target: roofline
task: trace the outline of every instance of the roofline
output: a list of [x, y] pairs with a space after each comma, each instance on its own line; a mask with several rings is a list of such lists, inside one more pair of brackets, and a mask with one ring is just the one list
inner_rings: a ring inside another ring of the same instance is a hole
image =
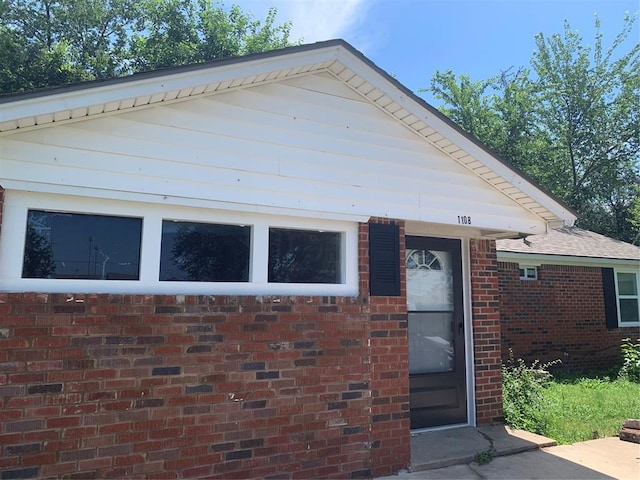
[[636, 264], [640, 264], [640, 258], [599, 257], [559, 254], [515, 252], [515, 251], [497, 249], [497, 259], [499, 262], [523, 260], [524, 262], [529, 261], [535, 263], [555, 264], [568, 265], [581, 265], [588, 266], [608, 264], [631, 265]]
[[289, 47], [244, 55], [211, 60], [199, 63], [175, 66], [135, 73], [127, 76], [83, 81], [57, 86], [40, 88], [24, 92], [19, 92], [0, 95], [0, 105], [6, 103], [84, 90], [97, 87], [124, 84], [141, 80], [150, 79], [182, 73], [194, 72], [211, 68], [242, 63], [252, 60], [257, 60], [281, 56], [290, 53], [297, 53], [335, 46], [344, 46], [355, 52], [352, 46], [342, 39], [333, 39], [331, 40]]
[[79, 82], [60, 86], [4, 95], [0, 96], [0, 105], [15, 102], [79, 91], [99, 87], [123, 84], [182, 73], [193, 72], [206, 69], [287, 55], [291, 53], [299, 53], [333, 47], [342, 47], [355, 56], [411, 100], [435, 116], [459, 134], [492, 157], [536, 188], [574, 216], [578, 218], [578, 213], [564, 201], [540, 185], [536, 180], [502, 157], [485, 145], [477, 138], [465, 131], [448, 117], [410, 90], [399, 81], [377, 65], [349, 43], [342, 39], [333, 39], [314, 43], [287, 47], [279, 49], [239, 56], [212, 60], [201, 63], [170, 67], [137, 73], [124, 77]]
[[391, 83], [401, 91], [455, 130], [460, 134], [520, 176], [532, 184], [541, 191], [577, 217], [578, 215], [575, 209], [542, 186], [537, 181], [487, 146], [476, 137], [468, 133], [446, 115], [417, 95], [395, 78], [379, 67], [372, 61], [350, 44], [344, 40], [340, 40], [342, 45]]

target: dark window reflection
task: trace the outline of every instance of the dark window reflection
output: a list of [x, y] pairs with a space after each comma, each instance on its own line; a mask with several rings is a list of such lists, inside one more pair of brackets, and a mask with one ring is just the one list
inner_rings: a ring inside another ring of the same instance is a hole
[[249, 278], [250, 244], [251, 228], [243, 226], [185, 222], [163, 221], [161, 250], [160, 281], [240, 282], [247, 282]]
[[22, 276], [24, 278], [85, 279], [118, 280], [139, 280], [139, 269], [142, 219], [110, 216], [30, 210], [28, 214]]
[[340, 268], [341, 234], [336, 232], [307, 231], [271, 228], [269, 232], [269, 266], [268, 281], [278, 283], [341, 283], [341, 275]]

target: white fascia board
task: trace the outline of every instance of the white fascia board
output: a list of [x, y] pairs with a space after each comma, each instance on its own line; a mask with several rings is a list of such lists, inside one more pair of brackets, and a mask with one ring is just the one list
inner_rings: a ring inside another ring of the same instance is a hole
[[574, 223], [577, 217], [567, 209], [537, 187], [461, 133], [442, 119], [437, 115], [427, 110], [419, 103], [402, 91], [394, 84], [384, 79], [358, 58], [349, 51], [342, 49], [337, 59], [341, 63], [373, 85], [396, 103], [433, 128], [450, 141], [455, 144], [496, 173], [546, 208], [570, 226]]
[[305, 65], [330, 62], [337, 55], [326, 51], [336, 50], [340, 47], [332, 46], [320, 49], [302, 51], [278, 56], [266, 57], [253, 60], [235, 61], [223, 65], [212, 64], [210, 68], [205, 67], [176, 72], [168, 71], [166, 75], [147, 76], [142, 73], [139, 79], [134, 76], [125, 80], [109, 82], [104, 85], [98, 84], [72, 90], [64, 90], [58, 93], [38, 95], [21, 100], [10, 101], [0, 105], [0, 123], [27, 117], [49, 114], [54, 112], [70, 110], [152, 95], [157, 93], [183, 89], [216, 82], [223, 82], [258, 75], [265, 72], [280, 71]]
[[514, 252], [510, 252], [498, 250], [497, 255], [498, 262], [507, 262], [533, 266], [548, 265], [582, 266], [589, 267], [634, 267], [640, 269], [640, 260], [587, 257], [543, 254], [534, 254]]

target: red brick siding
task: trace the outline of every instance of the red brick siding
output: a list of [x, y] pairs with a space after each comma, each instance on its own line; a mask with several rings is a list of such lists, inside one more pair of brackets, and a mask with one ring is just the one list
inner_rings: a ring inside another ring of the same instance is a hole
[[637, 336], [638, 328], [623, 328], [607, 329], [605, 319], [602, 270], [596, 267], [568, 266], [544, 264], [538, 267], [538, 280], [520, 280], [518, 263], [499, 262], [500, 293], [500, 309], [502, 321], [502, 360], [507, 361], [510, 348], [515, 356], [532, 363], [535, 359], [545, 362], [560, 359], [562, 363], [559, 368], [587, 371], [608, 369], [620, 364], [620, 339], [631, 336]]
[[501, 359], [499, 297], [497, 263], [495, 241], [487, 240], [471, 240], [470, 244], [473, 329], [475, 372], [476, 413], [478, 425], [499, 422], [503, 420], [501, 377]]
[[[372, 465], [372, 473], [376, 476], [392, 474], [398, 464], [408, 465], [410, 458], [410, 435], [407, 322], [406, 287], [404, 262], [401, 262], [401, 297], [370, 297], [370, 310], [369, 335], [371, 360], [371, 393], [372, 397], [371, 414], [371, 447], [376, 449], [371, 459]], [[368, 230], [365, 225], [360, 225], [360, 247], [361, 291], [369, 292]], [[404, 222], [395, 221], [400, 231], [400, 257], [405, 258], [405, 231]], [[389, 220], [378, 219], [379, 223], [388, 223]]]
[[[388, 474], [407, 467], [410, 458], [405, 297], [367, 297], [108, 295], [0, 293], [0, 459], [0, 468], [8, 476], [99, 478], [132, 476], [147, 478], [361, 478]], [[367, 285], [367, 226], [360, 226], [361, 285]]]
[[[408, 360], [405, 269], [400, 297], [206, 296], [146, 295], [85, 295], [33, 293], [0, 293], [0, 468], [9, 477], [104, 478], [130, 476], [145, 478], [209, 477], [214, 478], [358, 478], [385, 475], [407, 467], [410, 458]], [[472, 241], [471, 250], [478, 423], [489, 423], [501, 417], [500, 378], [495, 359], [498, 334], [494, 242]], [[360, 224], [359, 237], [360, 289], [368, 293], [368, 227]], [[401, 254], [404, 259], [404, 222], [400, 222]]]

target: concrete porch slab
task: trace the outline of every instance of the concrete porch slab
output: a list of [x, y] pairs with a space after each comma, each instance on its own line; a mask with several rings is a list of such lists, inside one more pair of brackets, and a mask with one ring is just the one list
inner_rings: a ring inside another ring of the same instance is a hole
[[441, 468], [453, 465], [466, 464], [472, 462], [477, 454], [484, 452], [492, 452], [492, 456], [502, 456], [558, 445], [554, 440], [524, 431], [517, 430], [503, 425], [476, 427], [464, 427], [432, 431], [413, 435], [411, 439], [411, 456], [412, 472]]

